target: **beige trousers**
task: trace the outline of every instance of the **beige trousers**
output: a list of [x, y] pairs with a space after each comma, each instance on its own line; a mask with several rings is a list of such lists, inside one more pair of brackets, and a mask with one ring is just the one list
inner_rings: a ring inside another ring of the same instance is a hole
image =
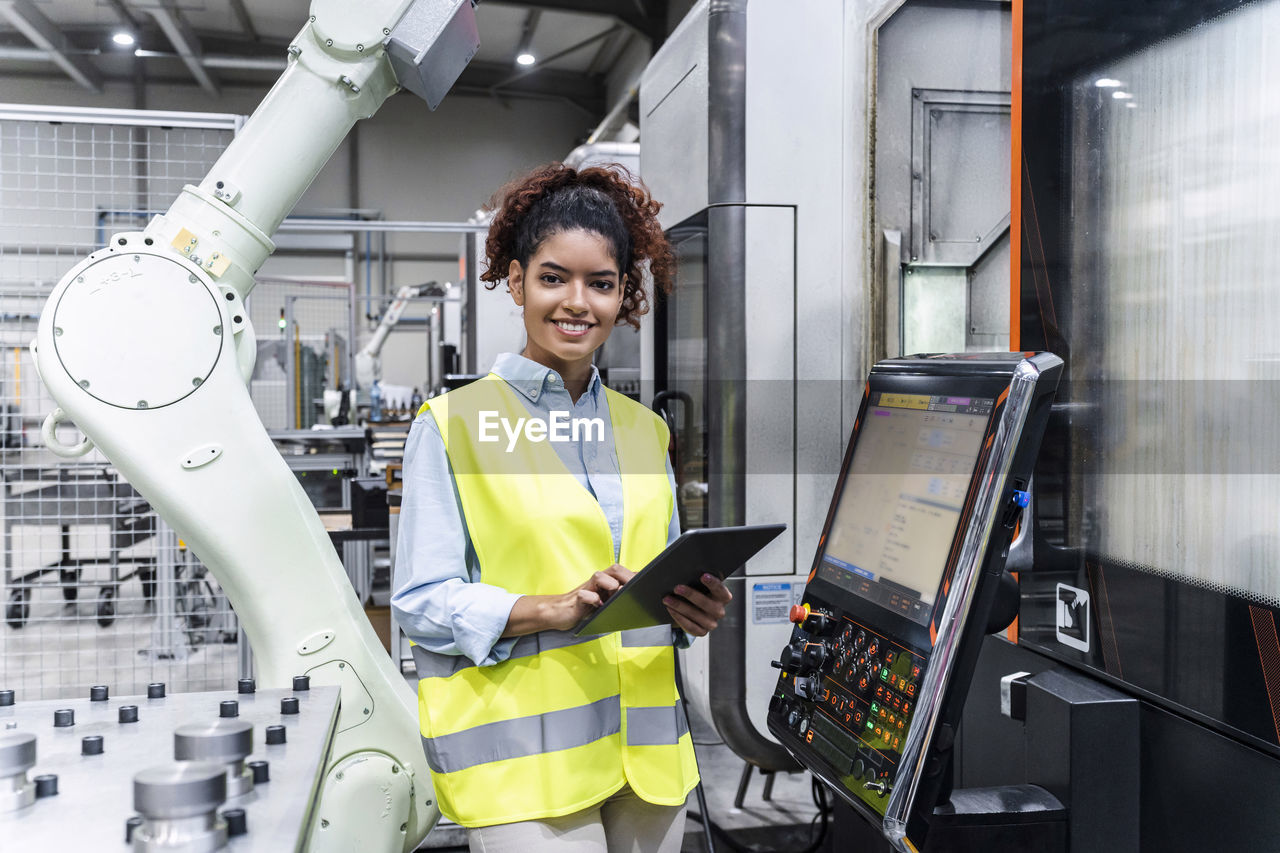
[[597, 805], [566, 816], [498, 825], [468, 830], [470, 853], [679, 853], [683, 841], [686, 806], [659, 806], [643, 801], [627, 785], [620, 791]]

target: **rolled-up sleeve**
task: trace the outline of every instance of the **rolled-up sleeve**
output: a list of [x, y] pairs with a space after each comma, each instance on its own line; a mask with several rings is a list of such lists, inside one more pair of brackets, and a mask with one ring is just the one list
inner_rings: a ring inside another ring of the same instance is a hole
[[479, 567], [466, 525], [440, 432], [431, 414], [422, 414], [413, 423], [405, 446], [402, 502], [400, 511], [391, 607], [396, 620], [409, 639], [429, 651], [441, 654], [465, 655], [480, 666], [505, 661], [516, 638], [500, 638], [518, 594], [479, 581]]

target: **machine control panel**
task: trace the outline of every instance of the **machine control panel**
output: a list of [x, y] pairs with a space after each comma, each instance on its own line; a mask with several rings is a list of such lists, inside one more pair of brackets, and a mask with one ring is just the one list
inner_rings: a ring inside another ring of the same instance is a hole
[[881, 362], [871, 371], [801, 603], [791, 609], [792, 636], [773, 664], [782, 671], [769, 705], [768, 726], [779, 742], [905, 853], [922, 848], [934, 807], [946, 789], [954, 734], [983, 637], [988, 632], [1009, 548], [1027, 499], [1030, 476], [1063, 362], [1049, 353], [913, 357]]
[[777, 665], [785, 671], [771, 702], [770, 712], [781, 718], [791, 733], [801, 740], [843, 780], [852, 793], [872, 807], [885, 798], [892, 783], [892, 770], [901, 759], [903, 743], [912, 719], [925, 667], [925, 656], [875, 630], [872, 626], [832, 608], [811, 611], [804, 605], [795, 606], [801, 613], [794, 641], [785, 648]]

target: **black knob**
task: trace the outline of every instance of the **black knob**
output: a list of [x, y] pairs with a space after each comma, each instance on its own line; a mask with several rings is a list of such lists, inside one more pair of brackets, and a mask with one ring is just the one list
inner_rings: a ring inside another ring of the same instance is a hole
[[134, 705], [125, 705], [118, 708], [118, 715], [119, 723], [134, 723], [138, 722], [138, 708]]
[[866, 771], [866, 762], [861, 758], [857, 758], [853, 763], [851, 772], [855, 780], [860, 780], [864, 775]]
[[800, 719], [800, 711], [794, 707], [787, 716], [787, 723], [792, 728], [796, 727]]
[[824, 643], [809, 643], [805, 648], [803, 655], [803, 661], [804, 665], [814, 670], [820, 670], [826, 662], [828, 657], [828, 653]]
[[238, 708], [238, 702], [235, 700], [226, 700], [219, 703], [219, 716], [223, 718], [232, 718], [237, 717], [239, 713]]
[[244, 809], [238, 808], [224, 810], [221, 814], [227, 825], [228, 836], [234, 837], [246, 834], [247, 830], [247, 818]]
[[301, 675], [299, 676], [294, 676], [292, 681], [293, 687], [292, 689], [296, 692], [309, 691], [310, 679], [308, 675]]
[[82, 755], [98, 755], [103, 753], [104, 742], [102, 735], [93, 735], [82, 738]]
[[143, 824], [144, 820], [141, 816], [134, 815], [126, 820], [125, 840], [126, 844], [131, 844], [134, 831]]
[[262, 784], [270, 781], [269, 774], [269, 765], [267, 761], [263, 760], [247, 761], [247, 765], [252, 772], [253, 778], [254, 785]]
[[816, 701], [818, 694], [819, 696], [820, 686], [818, 679], [812, 676], [796, 678], [794, 687], [796, 695], [801, 698]]
[[281, 713], [285, 715], [296, 715], [299, 711], [299, 700], [295, 697], [286, 697], [281, 699]]
[[266, 735], [266, 744], [271, 745], [282, 744], [286, 742], [286, 730], [284, 726], [280, 725], [272, 725], [266, 727], [265, 733]]
[[104, 685], [98, 685], [96, 686], [92, 686], [90, 692], [90, 701], [108, 701], [108, 687]]
[[56, 774], [48, 774], [35, 777], [35, 794], [37, 798], [42, 798], [57, 795], [58, 791], [58, 778]]
[[238, 680], [238, 694], [254, 694], [256, 691], [256, 684], [254, 679], [250, 678], [244, 678]]
[[56, 727], [67, 727], [75, 725], [74, 709], [60, 709], [54, 711], [54, 720], [53, 725]]
[[804, 652], [806, 645], [805, 641], [798, 639], [785, 648], [780, 655], [780, 660], [784, 672], [792, 672], [800, 670], [804, 662]]
[[812, 612], [804, 621], [802, 627], [811, 634], [819, 634], [825, 629], [829, 621], [829, 617], [822, 613], [818, 612]]
[[166, 692], [164, 683], [149, 683], [147, 690], [147, 698], [152, 699], [158, 699], [165, 698]]
[[15, 695], [13, 690], [7, 689], [5, 690], [0, 690], [0, 707], [13, 706], [15, 701]]

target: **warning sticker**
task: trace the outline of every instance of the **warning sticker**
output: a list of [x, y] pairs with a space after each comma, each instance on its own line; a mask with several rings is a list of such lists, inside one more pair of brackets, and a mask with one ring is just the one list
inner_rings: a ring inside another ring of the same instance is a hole
[[754, 624], [784, 623], [789, 621], [789, 610], [793, 604], [798, 603], [803, 591], [803, 586], [789, 583], [759, 583], [753, 585], [751, 598], [752, 620]]

